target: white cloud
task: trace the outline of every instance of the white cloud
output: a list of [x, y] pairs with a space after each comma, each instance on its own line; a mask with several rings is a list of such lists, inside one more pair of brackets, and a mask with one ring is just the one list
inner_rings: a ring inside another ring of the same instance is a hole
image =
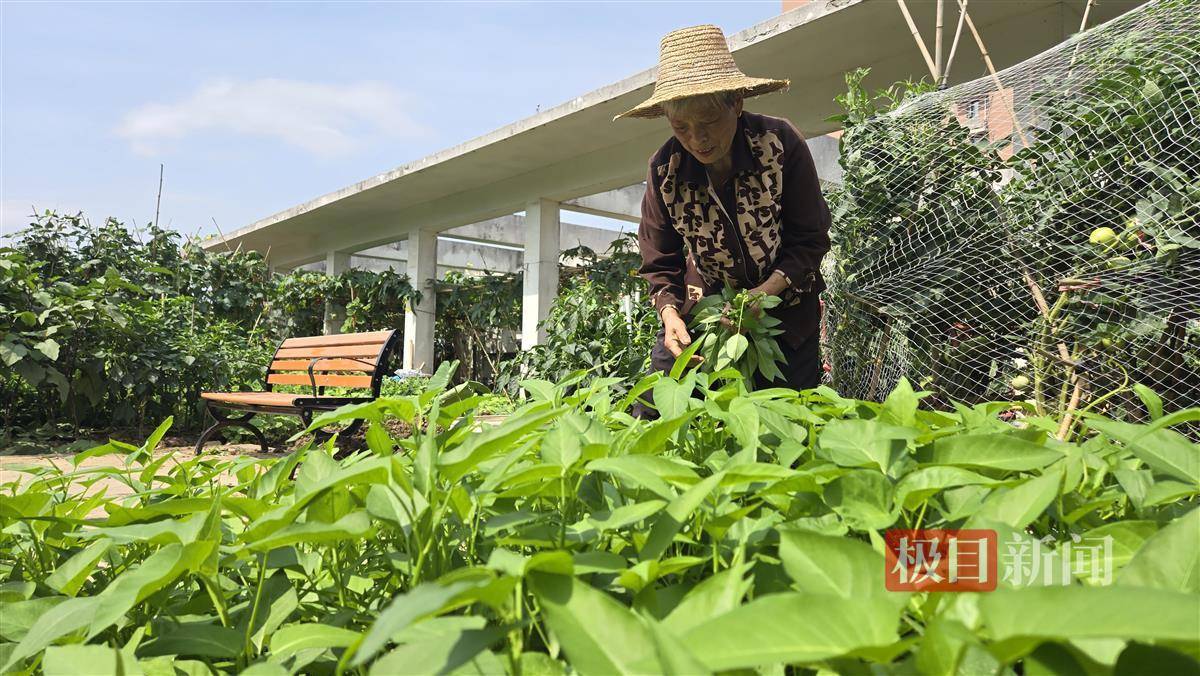
[[350, 152], [379, 136], [395, 137], [416, 135], [426, 131], [405, 112], [412, 107], [408, 97], [385, 83], [367, 82], [338, 85], [279, 79], [238, 80], [225, 79], [206, 83], [189, 97], [177, 102], [144, 105], [127, 114], [116, 131], [131, 142], [135, 152], [152, 155], [165, 142], [202, 132], [230, 132], [243, 135], [274, 138], [317, 155], [338, 155]]

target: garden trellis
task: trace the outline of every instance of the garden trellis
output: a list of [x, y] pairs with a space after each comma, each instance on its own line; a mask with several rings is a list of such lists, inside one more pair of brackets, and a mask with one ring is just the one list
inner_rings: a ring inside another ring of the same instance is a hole
[[1074, 414], [1105, 410], [1140, 418], [1166, 402], [1169, 409], [1200, 404], [1200, 1], [1157, 0], [1011, 68], [938, 92], [923, 84], [891, 91], [891, 110], [880, 111], [860, 86], [865, 70], [850, 76], [842, 143], [843, 185], [829, 195], [836, 215], [826, 329], [833, 381], [843, 395], [878, 399], [903, 376], [933, 393], [938, 403], [1009, 398], [1031, 399], [1039, 411]]

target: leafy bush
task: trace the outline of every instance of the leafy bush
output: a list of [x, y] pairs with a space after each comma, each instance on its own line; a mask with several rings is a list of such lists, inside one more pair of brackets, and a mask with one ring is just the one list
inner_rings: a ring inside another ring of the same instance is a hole
[[646, 282], [635, 274], [641, 262], [635, 247], [635, 238], [628, 234], [613, 242], [603, 258], [584, 246], [564, 251], [561, 258], [580, 261], [579, 267], [562, 269], [559, 293], [542, 325], [547, 333], [546, 342], [530, 350], [517, 353], [513, 358], [501, 364], [496, 386], [514, 393], [522, 378], [560, 379], [577, 370], [586, 370], [603, 377], [615, 377], [626, 383], [634, 382], [647, 372], [650, 353], [660, 324], [652, 307], [643, 300]]
[[31, 228], [17, 234], [13, 247], [0, 250], [0, 385], [3, 389], [5, 430], [69, 426], [75, 435], [83, 427], [143, 426], [146, 421], [176, 415], [187, 428], [200, 425], [199, 391], [249, 386], [259, 380], [272, 346], [259, 322], [267, 287], [266, 266], [257, 254], [212, 255], [192, 245], [178, 245], [178, 234], [150, 227], [142, 240], [112, 218], [95, 228], [79, 217], [47, 213]]
[[[193, 242], [181, 242], [178, 233], [153, 227], [137, 232], [110, 218], [97, 228], [81, 217], [46, 212], [28, 229], [17, 233], [10, 248], [0, 249], [0, 398], [5, 437], [38, 429], [43, 437], [60, 433], [76, 437], [89, 428], [144, 427], [147, 422], [173, 415], [184, 431], [203, 426], [200, 392], [261, 388], [265, 367], [279, 341], [288, 336], [322, 334], [325, 303], [345, 306], [347, 332], [401, 327], [405, 303], [417, 296], [406, 277], [393, 272], [375, 273], [352, 270], [336, 278], [304, 271], [272, 277], [262, 256], [252, 251], [208, 252]], [[291, 430], [287, 425], [273, 425], [279, 431]]]
[[[716, 382], [697, 372], [680, 382], [653, 374], [622, 396], [608, 379], [525, 382], [534, 398], [499, 426], [477, 430], [474, 409], [481, 398], [464, 388], [446, 391], [450, 373], [442, 371], [422, 393], [342, 409], [313, 425], [356, 417], [369, 419], [368, 450], [337, 462], [326, 448], [308, 448], [278, 460], [189, 458], [167, 462], [151, 453], [167, 422], [140, 449], [114, 442], [81, 454], [66, 468], [38, 467], [0, 496], [0, 589], [6, 605], [0, 636], [2, 668], [69, 672], [119, 664], [121, 671], [319, 673], [360, 672], [613, 673], [820, 670], [842, 673], [981, 673], [1194, 671], [1200, 591], [1192, 567], [1200, 531], [1195, 448], [1171, 428], [1200, 409], [1159, 416], [1148, 426], [1090, 417], [1086, 443], [1061, 443], [1050, 436], [1058, 421], [1031, 415], [1022, 430], [995, 418], [1008, 402], [928, 412], [905, 380], [882, 404], [845, 399], [830, 390], [746, 392], [738, 379]], [[885, 587], [884, 529], [992, 528], [1004, 545], [1043, 553], [1044, 574], [1002, 579], [998, 591], [979, 593], [888, 592]], [[1115, 544], [1084, 565], [1063, 565], [1070, 544], [1107, 535]], [[663, 418], [650, 424], [627, 414], [635, 393], [653, 388]], [[102, 454], [125, 454], [127, 466], [98, 472], [80, 464]], [[97, 494], [102, 476], [133, 491], [123, 498]], [[392, 417], [412, 428], [412, 437], [393, 439], [385, 430]]]

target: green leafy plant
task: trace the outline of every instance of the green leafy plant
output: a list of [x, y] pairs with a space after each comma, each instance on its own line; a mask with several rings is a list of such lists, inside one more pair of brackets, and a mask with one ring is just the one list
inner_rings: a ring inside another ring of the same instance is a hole
[[[445, 368], [422, 391], [329, 412], [314, 427], [360, 417], [368, 421], [367, 449], [335, 461], [333, 442], [275, 459], [169, 458], [153, 451], [169, 420], [139, 448], [112, 441], [58, 466], [28, 466], [20, 479], [0, 486], [0, 669], [54, 673], [113, 668], [124, 672], [437, 673], [465, 670], [492, 673], [714, 672], [740, 670], [912, 673], [1029, 673], [1043, 669], [1113, 672], [1196, 669], [1198, 587], [1191, 569], [1200, 531], [1195, 448], [1173, 428], [1200, 417], [1200, 409], [1161, 413], [1149, 424], [1124, 423], [1089, 413], [1082, 444], [1055, 441], [1056, 420], [1031, 414], [1024, 429], [997, 419], [1010, 401], [929, 411], [905, 380], [881, 403], [846, 399], [829, 390], [748, 392], [740, 380], [693, 371], [679, 380], [652, 374], [624, 393], [609, 379], [528, 380], [530, 399], [499, 425], [479, 426], [476, 387], [454, 387]], [[1049, 576], [1004, 576], [993, 593], [888, 592], [881, 536], [889, 528], [987, 528], [997, 532], [1001, 546], [1040, 551]], [[1070, 546], [1107, 536], [1114, 544], [1086, 565], [1062, 565]], [[652, 389], [662, 417], [651, 423], [627, 413], [638, 392]], [[121, 457], [114, 467], [90, 467], [103, 454]], [[386, 428], [401, 421], [412, 434], [394, 439]]]
[[783, 380], [779, 366], [785, 359], [775, 339], [782, 333], [779, 320], [765, 312], [779, 305], [782, 299], [727, 287], [719, 294], [712, 294], [699, 301], [693, 311], [692, 329], [700, 331], [698, 335], [693, 337], [695, 347], [689, 348], [683, 358], [695, 354], [702, 357], [701, 368], [710, 372], [718, 373], [731, 368], [736, 370], [744, 382], [751, 386], [755, 381], [755, 375], [759, 373], [768, 381]]

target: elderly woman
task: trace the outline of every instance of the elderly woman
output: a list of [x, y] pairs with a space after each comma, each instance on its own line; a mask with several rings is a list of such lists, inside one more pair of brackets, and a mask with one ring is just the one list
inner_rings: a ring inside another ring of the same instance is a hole
[[651, 298], [663, 324], [650, 358], [654, 369], [666, 371], [692, 340], [685, 319], [701, 297], [719, 292], [726, 282], [737, 288], [780, 297], [783, 302], [769, 312], [782, 322], [779, 345], [787, 363], [780, 366], [787, 382], [774, 384], [800, 389], [817, 386], [820, 377], [818, 333], [820, 314], [818, 295], [825, 287], [818, 268], [829, 247], [830, 212], [821, 194], [814, 163], [803, 137], [788, 120], [743, 111], [743, 99], [786, 88], [789, 82], [747, 77], [737, 68], [720, 28], [708, 25], [674, 31], [662, 39], [658, 78], [652, 98], [617, 117], [667, 118], [673, 135], [650, 159], [639, 233], [642, 276], [649, 282]]

